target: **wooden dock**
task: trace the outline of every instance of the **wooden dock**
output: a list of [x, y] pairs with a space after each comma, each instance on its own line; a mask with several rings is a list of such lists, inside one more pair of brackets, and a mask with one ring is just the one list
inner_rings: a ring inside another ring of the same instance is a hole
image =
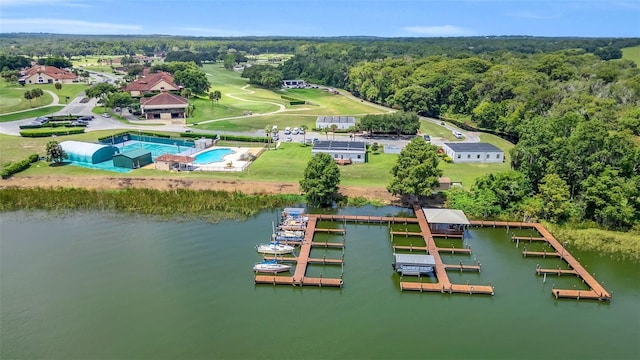
[[[538, 239], [545, 239], [540, 241], [546, 241], [555, 251], [549, 254], [556, 254], [570, 266], [570, 270], [548, 269], [544, 269], [536, 268], [536, 273], [540, 275], [560, 275], [567, 274], [574, 275], [580, 278], [589, 286], [590, 290], [580, 290], [552, 289], [552, 294], [557, 298], [590, 299], [603, 300], [610, 301], [613, 297], [556, 239], [551, 234], [542, 224], [538, 223], [508, 222], [484, 221], [471, 221], [471, 225], [483, 227], [489, 226], [496, 227], [517, 228], [523, 229], [525, 228], [534, 229], [542, 236], [538, 237], [512, 237], [512, 239], [526, 241], [532, 239], [531, 241], [538, 241]], [[527, 254], [533, 254], [536, 252], [527, 252]]]
[[494, 288], [489, 285], [477, 285], [449, 284], [446, 286], [440, 282], [436, 283], [408, 282], [401, 282], [400, 285], [401, 290], [408, 290], [424, 292], [436, 292], [452, 294], [453, 293], [476, 294], [483, 294], [494, 295]]
[[551, 252], [543, 251], [542, 252], [538, 251], [532, 251], [524, 250], [522, 254], [523, 254], [524, 257], [544, 257], [542, 258], [551, 257], [561, 257], [560, 253], [555, 252]]
[[420, 206], [415, 206], [414, 208], [426, 247], [426, 251], [434, 258], [436, 265], [436, 269], [435, 274], [438, 281], [434, 283], [409, 282], [401, 281], [400, 286], [401, 290], [406, 290], [448, 293], [481, 294], [494, 294], [493, 286], [487, 285], [453, 284], [450, 282], [446, 271], [451, 269], [480, 271], [479, 265], [447, 265], [442, 262], [439, 249], [436, 245], [428, 223]]
[[559, 275], [557, 276], [564, 275], [578, 275], [578, 271], [571, 269], [547, 269], [537, 268], [536, 270], [536, 274], [539, 275], [546, 275], [544, 274], [551, 275]]
[[512, 236], [511, 240], [515, 242], [518, 241], [523, 241], [521, 242], [528, 241], [530, 242], [535, 241], [547, 241], [547, 239], [543, 237], [523, 236]]
[[345, 246], [345, 244], [344, 243], [328, 242], [312, 242], [312, 247], [316, 247], [333, 248], [344, 248]]
[[317, 228], [316, 227], [315, 232], [334, 233], [341, 234], [345, 234], [346, 232], [346, 230], [341, 228]]
[[339, 221], [344, 222], [369, 223], [406, 224], [413, 224], [418, 223], [418, 218], [395, 217], [373, 216], [351, 215], [325, 214], [315, 214], [311, 216], [315, 216], [318, 220], [332, 221], [339, 222]]
[[[268, 275], [256, 274], [253, 281], [257, 284], [290, 285], [297, 286], [318, 286], [343, 287], [343, 282], [342, 278], [337, 278], [309, 277], [305, 276], [308, 264], [343, 264], [343, 259], [310, 258], [311, 247], [315, 244], [320, 244], [323, 246], [330, 244], [338, 244], [336, 243], [314, 243], [313, 238], [315, 233], [318, 216], [309, 215], [304, 239], [300, 245], [299, 254], [297, 257], [276, 257], [279, 261], [296, 262], [295, 272], [292, 276]], [[272, 256], [267, 258], [273, 259]]]

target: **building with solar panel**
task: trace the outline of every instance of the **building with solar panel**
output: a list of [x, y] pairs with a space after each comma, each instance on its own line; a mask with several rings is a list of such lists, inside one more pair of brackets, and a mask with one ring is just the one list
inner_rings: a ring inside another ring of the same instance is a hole
[[344, 165], [352, 163], [365, 163], [367, 158], [366, 153], [366, 145], [364, 142], [354, 141], [317, 141], [313, 144], [312, 155], [319, 153], [328, 153], [335, 159], [338, 164]]

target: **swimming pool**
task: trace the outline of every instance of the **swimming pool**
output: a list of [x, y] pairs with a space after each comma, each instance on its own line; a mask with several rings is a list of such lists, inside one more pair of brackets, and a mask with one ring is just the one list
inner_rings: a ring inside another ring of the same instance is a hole
[[177, 154], [188, 149], [191, 149], [191, 147], [180, 146], [163, 144], [138, 141], [127, 141], [125, 146], [119, 147], [121, 153], [137, 149], [144, 149], [150, 151], [153, 159], [164, 154]]
[[234, 151], [228, 148], [219, 148], [215, 149], [212, 149], [201, 153], [196, 155], [193, 164], [202, 165], [211, 164], [209, 163], [219, 162], [223, 161], [224, 156], [234, 153]]
[[[118, 146], [119, 152], [121, 153], [137, 149], [144, 149], [150, 151], [153, 159], [164, 154], [177, 154], [188, 149], [193, 149], [193, 147], [172, 145], [132, 140], [133, 141], [127, 141], [124, 146]], [[131, 171], [131, 169], [118, 167], [114, 166], [113, 160], [109, 160], [99, 163], [93, 164], [85, 162], [72, 160], [68, 161], [73, 165], [91, 169], [111, 171], [113, 172], [126, 173]]]

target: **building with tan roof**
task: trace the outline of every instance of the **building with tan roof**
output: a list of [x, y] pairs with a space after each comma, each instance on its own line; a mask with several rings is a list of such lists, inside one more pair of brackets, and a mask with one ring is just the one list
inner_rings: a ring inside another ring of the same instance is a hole
[[183, 97], [163, 91], [161, 93], [149, 98], [143, 98], [140, 100], [142, 113], [148, 121], [156, 119], [161, 120], [168, 120], [175, 122], [184, 123], [186, 116], [186, 110], [189, 104], [187, 99]]
[[172, 75], [166, 72], [160, 71], [156, 73], [150, 73], [147, 75], [134, 81], [125, 87], [124, 90], [130, 93], [132, 97], [140, 97], [147, 93], [167, 91], [174, 91], [180, 88], [174, 83], [174, 79]]
[[52, 66], [39, 65], [35, 65], [28, 69], [22, 72], [19, 81], [20, 85], [57, 83], [64, 83], [62, 84], [77, 82], [79, 78], [72, 72]]

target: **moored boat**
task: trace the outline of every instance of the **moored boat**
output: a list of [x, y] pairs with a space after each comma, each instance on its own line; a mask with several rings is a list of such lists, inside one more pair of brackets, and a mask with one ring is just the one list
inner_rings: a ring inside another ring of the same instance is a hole
[[304, 231], [300, 230], [281, 230], [276, 233], [276, 235], [275, 240], [280, 241], [299, 242], [303, 240], [305, 235]]
[[273, 273], [286, 272], [291, 270], [291, 265], [283, 264], [279, 263], [275, 260], [265, 260], [261, 262], [254, 265], [253, 269], [255, 272], [268, 273]]
[[277, 241], [266, 244], [261, 244], [256, 246], [258, 253], [278, 255], [290, 253], [294, 251], [295, 247], [290, 245], [281, 244]]

